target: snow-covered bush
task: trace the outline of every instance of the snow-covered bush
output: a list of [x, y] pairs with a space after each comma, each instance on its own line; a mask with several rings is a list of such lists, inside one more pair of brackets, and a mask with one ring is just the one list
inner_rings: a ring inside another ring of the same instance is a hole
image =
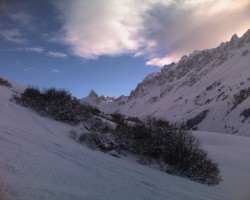
[[109, 123], [101, 121], [103, 120], [97, 117], [92, 117], [90, 121], [89, 122], [90, 130], [99, 131], [97, 132], [105, 133], [109, 133], [114, 131], [114, 129]]
[[88, 133], [83, 133], [79, 135], [78, 140], [80, 143], [84, 142], [88, 145], [93, 148], [98, 148], [102, 151], [105, 152], [110, 151], [116, 149], [117, 145], [114, 141], [112, 135], [108, 134], [104, 134], [96, 132], [86, 132]]
[[124, 120], [124, 115], [121, 114], [117, 112], [116, 112], [112, 114], [111, 113], [112, 121], [113, 121], [118, 124], [123, 124], [123, 123], [125, 119]]
[[43, 96], [39, 89], [38, 89], [34, 87], [29, 87], [19, 96], [15, 95], [14, 98], [16, 101], [24, 106], [33, 108], [41, 114], [42, 114], [45, 108], [45, 103], [43, 99]]
[[58, 90], [53, 88], [51, 89], [47, 89], [43, 94], [44, 101], [46, 102], [46, 109], [49, 115], [53, 116], [55, 119], [66, 122], [71, 123], [79, 123], [81, 120], [81, 116], [79, 115], [79, 111], [81, 107], [80, 101], [75, 98], [73, 98], [69, 92], [64, 90]]
[[150, 119], [145, 122], [132, 126], [118, 125], [115, 134], [117, 143], [120, 145], [121, 149], [144, 155], [167, 163], [170, 167], [168, 172], [178, 174], [199, 182], [211, 185], [218, 184], [221, 180], [218, 164], [213, 162], [208, 156], [206, 152], [202, 149], [198, 139], [193, 136], [190, 131], [188, 131], [175, 127], [167, 122], [160, 120]]
[[69, 133], [70, 138], [75, 139], [77, 139], [77, 132], [74, 130], [70, 130]]
[[5, 80], [5, 79], [0, 77], [0, 85], [3, 85], [7, 87], [12, 87], [11, 83], [7, 80]]

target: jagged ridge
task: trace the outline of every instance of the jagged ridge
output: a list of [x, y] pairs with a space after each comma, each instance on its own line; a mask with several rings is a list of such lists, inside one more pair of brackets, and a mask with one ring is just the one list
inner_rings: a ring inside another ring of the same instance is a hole
[[124, 97], [122, 103], [116, 100], [104, 105], [98, 105], [101, 109], [112, 112], [117, 111], [127, 115], [142, 117], [148, 115], [164, 118], [173, 122], [184, 123], [193, 119], [207, 109], [206, 117], [192, 128], [202, 130], [237, 134], [250, 135], [248, 131], [250, 128], [249, 124], [250, 118], [244, 118], [243, 111], [249, 109], [250, 68], [249, 69], [250, 57], [250, 29], [240, 39], [237, 35], [233, 35], [230, 41], [221, 43], [218, 47], [201, 51], [195, 51], [188, 56], [183, 56], [179, 62], [164, 66], [160, 72], [151, 74], [142, 81], [124, 102]]

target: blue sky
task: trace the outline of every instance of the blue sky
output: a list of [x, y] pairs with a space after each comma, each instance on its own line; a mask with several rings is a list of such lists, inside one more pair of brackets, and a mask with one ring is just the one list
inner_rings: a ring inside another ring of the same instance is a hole
[[182, 55], [190, 53], [194, 50], [215, 47], [221, 42], [229, 39], [235, 33], [241, 35], [249, 28], [250, 20], [250, 4], [248, 0], [180, 0], [176, 1], [168, 0], [109, 0], [105, 1], [99, 0], [0, 0], [0, 75], [23, 85], [37, 86], [42, 89], [50, 87], [63, 88], [68, 90], [74, 95], [80, 98], [87, 95], [93, 89], [100, 95], [119, 96], [123, 94], [128, 95], [147, 74], [160, 71], [161, 66], [179, 60]]

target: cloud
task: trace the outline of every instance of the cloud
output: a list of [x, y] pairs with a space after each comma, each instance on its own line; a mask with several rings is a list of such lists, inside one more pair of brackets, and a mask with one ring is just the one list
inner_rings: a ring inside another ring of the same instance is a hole
[[229, 40], [234, 33], [241, 35], [249, 28], [250, 20], [250, 2], [247, 0], [235, 1], [237, 0], [222, 0], [218, 1], [214, 0], [207, 0], [197, 4], [175, 4], [170, 7], [158, 6], [152, 7], [146, 14], [145, 18], [148, 24], [144, 26], [143, 32], [146, 34], [144, 38], [149, 38], [156, 43], [156, 49], [150, 52], [155, 53], [155, 56], [146, 63], [152, 65], [162, 65], [165, 59], [170, 62], [179, 60], [184, 54], [189, 54], [195, 50], [201, 50], [205, 48], [211, 48], [215, 47], [224, 41]]
[[61, 71], [57, 69], [53, 69], [49, 72], [52, 73], [60, 73]]
[[23, 48], [18, 48], [18, 50], [23, 51], [28, 51], [32, 52], [41, 53], [44, 51], [44, 48], [40, 47], [21, 47]]
[[64, 1], [64, 4], [58, 1], [57, 5], [62, 13], [62, 17], [65, 22], [62, 31], [61, 41], [72, 46], [74, 54], [88, 59], [92, 59], [102, 55], [110, 55], [112, 56], [122, 54], [125, 52], [134, 52], [139, 45], [139, 41], [130, 37], [135, 35], [137, 30], [133, 28], [139, 23], [136, 21], [140, 20], [135, 12], [133, 12], [132, 0], [124, 1], [110, 0], [108, 3], [102, 0], [86, 1], [76, 0], [74, 1]]
[[69, 56], [67, 54], [60, 52], [49, 51], [48, 54], [48, 56], [56, 58], [66, 58]]
[[1, 36], [7, 41], [8, 41], [20, 44], [26, 44], [27, 42], [27, 41], [22, 35], [18, 29], [9, 29], [7, 30], [1, 30], [0, 32], [0, 36]]
[[188, 54], [197, 49], [211, 48], [217, 45], [221, 42], [229, 39], [234, 33], [241, 34], [249, 28], [250, 20], [250, 4], [249, 0], [199, 0], [195, 1], [191, 0], [118, 0], [111, 0], [107, 1], [99, 0], [85, 0], [63, 1], [57, 0], [55, 4], [56, 8], [60, 11], [63, 24], [58, 40], [68, 45], [72, 48], [73, 54], [88, 59], [94, 59], [104, 55], [115, 56], [126, 54], [131, 54], [135, 56], [143, 56], [148, 60], [146, 64], [160, 66], [178, 60], [184, 54]]

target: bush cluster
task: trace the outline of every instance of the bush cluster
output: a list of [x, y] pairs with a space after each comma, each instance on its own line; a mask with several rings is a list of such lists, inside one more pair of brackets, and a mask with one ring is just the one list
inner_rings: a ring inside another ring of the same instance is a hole
[[87, 143], [90, 147], [94, 148], [98, 148], [102, 151], [104, 152], [111, 151], [115, 149], [117, 149], [116, 143], [111, 139], [113, 137], [108, 134], [104, 134], [96, 132], [91, 132], [87, 133], [84, 133], [80, 135], [79, 134], [78, 140], [79, 142], [83, 142]]
[[125, 118], [119, 116], [119, 122], [114, 129], [110, 127], [108, 132], [104, 132], [103, 129], [104, 125], [101, 120], [95, 120], [95, 129], [89, 128], [89, 132], [85, 132], [79, 135], [78, 139], [80, 142], [84, 142], [93, 147], [96, 148], [96, 147], [105, 152], [114, 150], [120, 152], [124, 151], [133, 153], [165, 163], [169, 166], [166, 171], [167, 172], [187, 177], [192, 180], [210, 185], [218, 184], [221, 180], [218, 164], [213, 162], [208, 156], [207, 152], [202, 149], [199, 141], [191, 132], [175, 126], [165, 121], [152, 118], [148, 118], [132, 125], [128, 124]]
[[53, 88], [47, 89], [42, 92], [36, 88], [29, 87], [19, 96], [14, 96], [14, 99], [19, 103], [25, 106], [30, 107], [38, 112], [41, 116], [50, 116], [57, 120], [73, 124], [77, 124], [82, 121], [88, 119], [90, 115], [98, 113], [98, 109], [85, 105], [81, 104], [79, 100], [72, 96], [68, 91], [61, 89], [57, 89]]
[[192, 132], [175, 127], [167, 122], [160, 120], [156, 120], [151, 118], [145, 122], [132, 126], [118, 125], [115, 131], [116, 140], [122, 149], [131, 151], [135, 153], [140, 154], [162, 161], [170, 166], [168, 172], [178, 174], [182, 176], [185, 176], [195, 181], [211, 185], [218, 184], [221, 180], [218, 164], [213, 162], [208, 156], [206, 151], [202, 150], [199, 140], [190, 133]]
[[12, 87], [11, 83], [7, 80], [5, 80], [5, 79], [0, 77], [0, 85], [3, 85], [7, 87]]

